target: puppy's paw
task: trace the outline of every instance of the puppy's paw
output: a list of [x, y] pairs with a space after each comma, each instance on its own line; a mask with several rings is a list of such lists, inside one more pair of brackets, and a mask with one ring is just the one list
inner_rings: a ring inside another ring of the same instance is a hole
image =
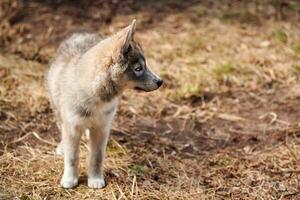
[[103, 178], [88, 178], [88, 187], [96, 189], [104, 188], [105, 186], [105, 182]]
[[63, 154], [63, 147], [62, 143], [59, 143], [59, 144], [56, 149], [56, 154], [60, 156], [64, 155]]
[[61, 181], [61, 185], [63, 188], [67, 188], [67, 189], [76, 187], [78, 184], [78, 178], [76, 177], [66, 177], [64, 175]]

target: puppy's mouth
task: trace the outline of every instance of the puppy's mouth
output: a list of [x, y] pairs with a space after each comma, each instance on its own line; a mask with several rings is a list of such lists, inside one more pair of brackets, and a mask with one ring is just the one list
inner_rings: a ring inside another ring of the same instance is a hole
[[144, 89], [139, 87], [135, 87], [134, 89], [139, 92], [148, 92]]

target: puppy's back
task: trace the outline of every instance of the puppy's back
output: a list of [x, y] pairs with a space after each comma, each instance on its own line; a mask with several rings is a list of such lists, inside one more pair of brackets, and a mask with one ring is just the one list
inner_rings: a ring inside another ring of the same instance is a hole
[[70, 58], [71, 57], [82, 54], [102, 40], [102, 39], [98, 34], [92, 33], [87, 33], [83, 32], [85, 33], [75, 33], [73, 34], [68, 38], [62, 42], [59, 48], [58, 52], [58, 56], [62, 56]]
[[58, 52], [52, 63], [50, 64], [50, 68], [47, 75], [47, 85], [49, 93], [49, 97], [51, 105], [54, 110], [60, 110], [60, 99], [62, 95], [68, 92], [67, 83], [72, 81], [73, 78], [71, 74], [73, 74], [75, 61], [77, 57], [83, 54], [92, 47], [103, 39], [97, 34], [93, 33], [73, 33], [70, 37], [63, 41], [59, 47]]

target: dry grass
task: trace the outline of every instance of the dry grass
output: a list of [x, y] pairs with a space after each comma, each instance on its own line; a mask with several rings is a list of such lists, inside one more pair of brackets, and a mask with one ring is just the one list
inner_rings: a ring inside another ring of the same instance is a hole
[[[46, 3], [12, 1], [0, 1], [0, 44], [3, 48], [0, 55], [0, 199], [220, 199], [299, 199], [300, 147], [299, 105], [300, 89], [300, 28], [297, 22], [297, 1], [289, 1], [281, 14], [279, 1], [270, 1], [266, 3], [238, 3], [231, 5], [233, 1], [226, 1], [222, 4], [170, 2], [136, 3], [130, 6], [126, 0], [117, 4], [99, 1], [106, 11], [99, 11], [99, 15], [94, 12], [85, 12], [63, 1], [56, 10]], [[79, 187], [71, 190], [62, 189], [59, 184], [63, 168], [63, 159], [55, 155], [54, 150], [59, 140], [59, 135], [47, 99], [47, 95], [44, 85], [44, 74], [60, 40], [78, 27], [82, 27], [109, 34], [128, 23], [135, 16], [139, 22], [137, 37], [144, 47], [149, 65], [165, 79], [165, 85], [162, 89], [151, 94], [138, 94], [129, 90], [123, 95], [108, 147], [105, 168], [107, 187], [102, 190], [92, 190], [87, 187], [86, 166], [87, 153], [86, 138], [81, 143], [81, 173]], [[96, 6], [80, 3], [89, 10]], [[256, 9], [266, 11], [254, 14]], [[36, 21], [44, 20], [42, 26]]]

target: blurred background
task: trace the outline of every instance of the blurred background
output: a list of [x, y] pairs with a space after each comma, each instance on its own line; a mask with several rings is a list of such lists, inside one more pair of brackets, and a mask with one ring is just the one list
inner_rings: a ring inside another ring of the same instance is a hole
[[[300, 0], [220, 0], [216, 1], [210, 0], [144, 0], [93, 0], [47, 0], [43, 1], [23, 0], [0, 0], [0, 199], [188, 199], [299, 199], [300, 157], [300, 80]], [[48, 100], [44, 79], [46, 72], [60, 42], [75, 31], [89, 31], [108, 36], [128, 25], [135, 17], [137, 21], [136, 40], [141, 43], [149, 66], [164, 79], [165, 83], [161, 89], [150, 94], [126, 91], [122, 98], [110, 138], [105, 165], [107, 187], [102, 190], [88, 190], [86, 172], [87, 142], [84, 138], [81, 147], [81, 175], [79, 187], [73, 190], [60, 189], [59, 182], [63, 168], [63, 159], [55, 155], [55, 149], [60, 137]]]

